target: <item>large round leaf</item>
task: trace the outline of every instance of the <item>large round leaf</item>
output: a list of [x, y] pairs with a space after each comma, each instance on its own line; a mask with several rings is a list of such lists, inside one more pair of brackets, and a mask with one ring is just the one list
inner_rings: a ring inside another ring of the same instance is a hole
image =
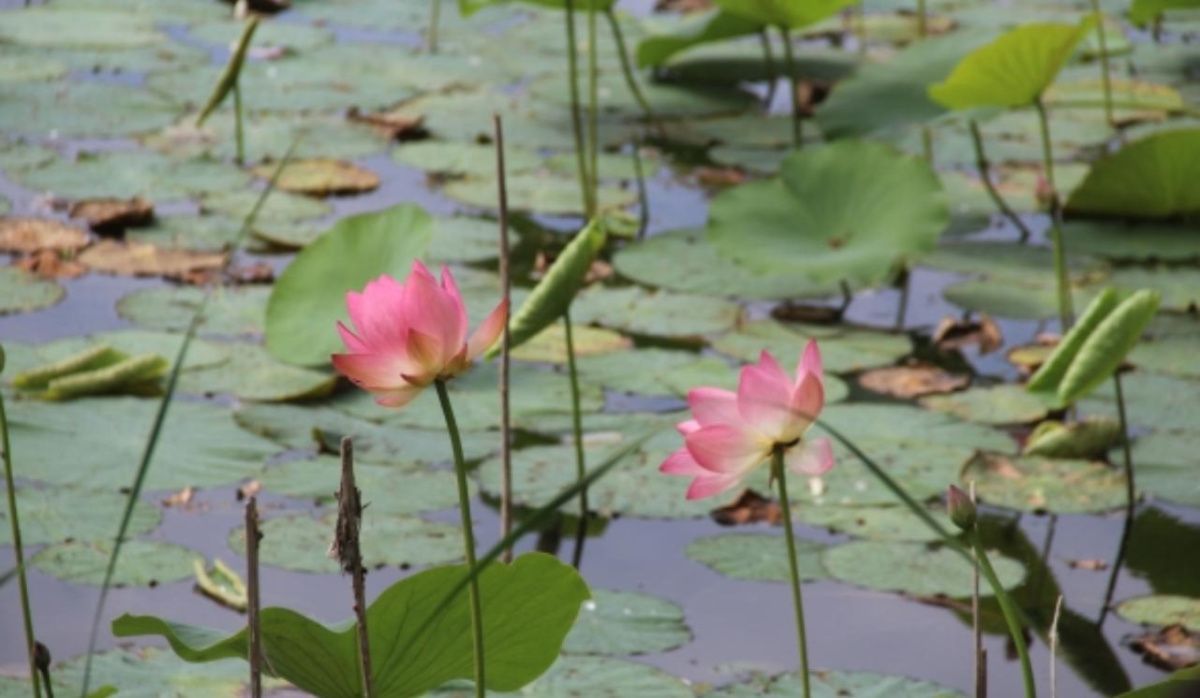
[[792, 0], [716, 0], [717, 6], [729, 13], [762, 24], [792, 29], [804, 27], [836, 14], [839, 10], [852, 4], [849, 0], [817, 0], [810, 2], [796, 2]]
[[56, 282], [39, 278], [35, 275], [15, 267], [2, 267], [0, 271], [0, 315], [25, 312], [53, 305], [61, 300], [66, 294], [65, 290]]
[[[864, 672], [830, 671], [815, 671], [810, 678], [814, 696], [837, 698], [962, 698], [962, 693], [931, 682], [899, 676], [882, 675]], [[710, 693], [703, 694], [705, 698], [793, 698], [801, 694], [803, 690], [799, 676], [793, 673], [769, 678], [754, 677], [747, 681], [729, 685]]]
[[[199, 554], [178, 545], [157, 541], [132, 540], [124, 543], [112, 580], [113, 586], [150, 586], [177, 581], [192, 575], [192, 564]], [[70, 541], [52, 545], [42, 549], [30, 560], [30, 564], [42, 572], [68, 582], [98, 586], [103, 583], [112, 549], [111, 541]]]
[[682, 608], [668, 600], [640, 593], [621, 591], [593, 590], [591, 600], [584, 603], [576, 623], [564, 643], [563, 651], [575, 654], [632, 655], [667, 651], [687, 643], [692, 637], [684, 621]]
[[1160, 132], [1138, 140], [1096, 161], [1082, 183], [1072, 192], [1067, 201], [1067, 210], [1084, 214], [1113, 215], [1134, 218], [1162, 218], [1200, 213], [1200, 189], [1195, 185], [1200, 179], [1200, 129], [1181, 129]]
[[[686, 552], [689, 558], [731, 578], [744, 580], [784, 582], [791, 580], [786, 551], [786, 542], [783, 536], [760, 534], [733, 533], [699, 538], [688, 545]], [[799, 538], [796, 543], [800, 573], [803, 580], [823, 579], [829, 576], [821, 563], [820, 555], [826, 548], [825, 544]]]
[[1152, 595], [1129, 599], [1121, 603], [1117, 608], [1117, 612], [1129, 621], [1137, 623], [1162, 626], [1180, 624], [1193, 630], [1200, 630], [1200, 599], [1171, 595]]
[[[831, 576], [851, 584], [877, 590], [898, 592], [918, 597], [945, 596], [957, 598], [970, 598], [973, 590], [972, 563], [947, 547], [931, 547], [918, 543], [858, 541], [828, 548], [822, 556], [822, 561]], [[1018, 585], [1024, 577], [1024, 567], [1016, 561], [993, 554], [989, 556], [1005, 589], [1010, 589]], [[980, 589], [981, 596], [992, 596], [992, 590], [985, 584]]]
[[[129, 497], [113, 491], [86, 490], [69, 487], [52, 487], [37, 489], [25, 487], [17, 489], [16, 495], [23, 543], [29, 545], [60, 542], [109, 540], [115, 533]], [[140, 500], [134, 507], [128, 530], [128, 535], [137, 535], [151, 531], [159, 525], [161, 515], [155, 507]], [[9, 512], [6, 508], [0, 511], [0, 545], [11, 545], [11, 529], [8, 522]]]
[[920, 253], [932, 248], [950, 219], [940, 182], [926, 161], [901, 154], [887, 146], [869, 142], [841, 141], [823, 147], [795, 152], [783, 162], [780, 178], [743, 185], [719, 195], [711, 206], [708, 236], [721, 254], [763, 272], [788, 273], [821, 282], [846, 282], [856, 286], [871, 286], [885, 281]]
[[327, 365], [330, 355], [343, 348], [336, 331], [336, 322], [346, 320], [345, 293], [362, 289], [368, 281], [384, 273], [403, 279], [408, 275], [412, 261], [421, 255], [432, 237], [432, 218], [417, 205], [399, 205], [378, 213], [362, 214], [344, 219], [302, 251], [277, 280], [267, 305], [266, 328], [266, 347], [274, 355], [285, 362], [312, 366]]

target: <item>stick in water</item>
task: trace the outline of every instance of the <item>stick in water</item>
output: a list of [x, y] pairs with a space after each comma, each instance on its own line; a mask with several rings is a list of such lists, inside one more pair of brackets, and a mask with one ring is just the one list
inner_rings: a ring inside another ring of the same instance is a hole
[[259, 566], [259, 544], [261, 539], [256, 498], [250, 497], [245, 509], [245, 525], [247, 572], [247, 606], [249, 645], [250, 685], [250, 694], [252, 698], [262, 698], [262, 657], [261, 630], [259, 614], [260, 605]]
[[[502, 336], [499, 387], [501, 407], [502, 475], [500, 512], [501, 536], [505, 537], [510, 533], [512, 525], [512, 477], [511, 454], [511, 425], [509, 384], [510, 378], [510, 352], [511, 348], [510, 331], [511, 323], [507, 318]], [[499, 269], [504, 305], [511, 308], [511, 278], [505, 158], [502, 121], [499, 114], [493, 114], [493, 120], [496, 148], [499, 215]], [[512, 562], [512, 547], [506, 548], [501, 558], [503, 562]]]
[[338, 562], [344, 572], [351, 574], [354, 600], [354, 611], [357, 622], [357, 646], [360, 663], [360, 676], [363, 698], [372, 698], [372, 680], [367, 619], [367, 606], [365, 594], [365, 573], [361, 556], [360, 537], [362, 514], [361, 494], [356, 485], [353, 469], [353, 447], [351, 437], [343, 437], [340, 443], [341, 469], [341, 483], [337, 494], [338, 514], [334, 539], [329, 555]]

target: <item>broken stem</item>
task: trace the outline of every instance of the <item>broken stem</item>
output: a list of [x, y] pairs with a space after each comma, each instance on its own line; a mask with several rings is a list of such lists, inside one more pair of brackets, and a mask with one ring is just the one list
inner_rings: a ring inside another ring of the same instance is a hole
[[[510, 390], [510, 352], [511, 348], [510, 321], [506, 318], [501, 341], [501, 355], [499, 374], [501, 451], [502, 475], [500, 509], [501, 537], [507, 537], [512, 528], [512, 484]], [[504, 305], [509, 308], [511, 299], [511, 279], [505, 153], [502, 122], [499, 114], [493, 114], [493, 122], [496, 148], [499, 216], [499, 269]], [[500, 558], [505, 563], [512, 562], [512, 548], [507, 547]]]
[[799, 573], [791, 512], [786, 480], [786, 471], [783, 460], [783, 448], [777, 444], [772, 450], [772, 475], [778, 485], [781, 511], [785, 532], [785, 540], [787, 547], [796, 629], [797, 633], [799, 658], [804, 698], [810, 698], [811, 692], [808, 663], [806, 633], [801, 587], [802, 581]]
[[353, 468], [353, 446], [351, 437], [343, 437], [340, 443], [341, 482], [337, 497], [338, 503], [338, 515], [334, 545], [332, 552], [342, 569], [352, 575], [352, 589], [356, 622], [357, 649], [363, 698], [372, 698], [372, 674], [370, 657], [365, 588], [365, 574], [361, 553], [360, 537], [362, 514], [361, 494], [356, 485]]
[[247, 571], [247, 605], [249, 652], [248, 660], [250, 668], [250, 698], [262, 698], [262, 648], [260, 616], [259, 546], [261, 540], [256, 497], [250, 497], [245, 508], [245, 528]]
[[1018, 215], [1003, 198], [995, 187], [990, 176], [990, 164], [986, 157], [980, 130], [976, 121], [973, 119], [968, 122], [974, 148], [976, 165], [979, 175], [990, 198], [1004, 217], [1009, 220], [1020, 233], [1020, 242], [1027, 242], [1031, 236], [1031, 232]]

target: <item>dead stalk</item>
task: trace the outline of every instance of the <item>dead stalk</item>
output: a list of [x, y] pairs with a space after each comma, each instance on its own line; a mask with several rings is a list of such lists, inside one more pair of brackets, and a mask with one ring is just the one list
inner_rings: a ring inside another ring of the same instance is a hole
[[[512, 526], [512, 483], [511, 450], [510, 379], [510, 323], [506, 320], [502, 339], [499, 384], [501, 409], [502, 473], [501, 501], [500, 506], [501, 536], [507, 538]], [[511, 277], [505, 157], [502, 120], [499, 114], [493, 114], [493, 121], [496, 147], [499, 217], [499, 272], [502, 286], [503, 302], [507, 308], [511, 301]], [[501, 557], [501, 561], [507, 563], [512, 561], [512, 548], [507, 546]]]
[[262, 653], [260, 616], [259, 545], [261, 538], [256, 497], [250, 497], [245, 508], [245, 525], [247, 568], [247, 605], [249, 644], [250, 686], [250, 694], [252, 698], [262, 698]]
[[360, 537], [362, 514], [361, 494], [356, 485], [353, 469], [353, 448], [351, 437], [343, 437], [340, 443], [341, 467], [341, 483], [337, 494], [338, 512], [335, 536], [330, 552], [331, 556], [338, 561], [344, 572], [351, 574], [357, 632], [357, 645], [360, 663], [360, 677], [364, 698], [372, 698], [372, 674], [370, 657], [365, 588], [365, 573], [361, 556]]

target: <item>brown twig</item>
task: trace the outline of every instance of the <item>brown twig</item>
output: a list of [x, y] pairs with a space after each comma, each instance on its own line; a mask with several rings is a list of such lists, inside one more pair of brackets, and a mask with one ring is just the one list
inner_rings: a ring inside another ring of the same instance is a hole
[[256, 498], [250, 497], [245, 508], [245, 523], [247, 570], [247, 607], [249, 640], [250, 692], [251, 698], [262, 698], [262, 649], [260, 619], [259, 546], [261, 537]]
[[353, 450], [351, 437], [343, 437], [340, 443], [341, 467], [341, 483], [337, 494], [338, 508], [335, 537], [330, 550], [330, 556], [337, 560], [344, 572], [351, 574], [354, 600], [354, 611], [357, 622], [357, 639], [360, 664], [360, 677], [364, 698], [372, 698], [372, 674], [370, 658], [365, 589], [365, 573], [361, 556], [360, 537], [362, 514], [361, 494], [356, 485], [353, 469]]
[[[500, 510], [501, 536], [507, 538], [512, 526], [512, 480], [511, 447], [510, 380], [510, 324], [507, 318], [502, 336], [499, 388], [501, 407], [502, 480]], [[493, 114], [496, 150], [499, 209], [499, 269], [504, 304], [509, 307], [511, 300], [511, 279], [506, 176], [505, 158], [502, 121], [499, 114]], [[501, 557], [501, 561], [507, 563], [512, 561], [512, 548], [507, 547]], [[510, 306], [508, 318], [512, 316]]]

